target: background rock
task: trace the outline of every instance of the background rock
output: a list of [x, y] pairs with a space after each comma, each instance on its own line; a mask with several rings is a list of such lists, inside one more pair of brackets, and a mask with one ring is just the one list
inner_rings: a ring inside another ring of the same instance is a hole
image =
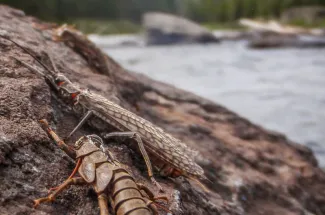
[[207, 29], [194, 22], [181, 17], [176, 16], [171, 14], [167, 14], [158, 12], [149, 12], [143, 15], [143, 24], [145, 31], [146, 41], [148, 45], [178, 44], [179, 43], [200, 43], [219, 42], [219, 40]]
[[266, 32], [264, 33], [257, 33], [260, 35], [256, 36], [253, 36], [249, 42], [248, 47], [257, 49], [276, 48], [286, 48], [290, 47], [299, 48], [324, 48], [325, 46], [325, 38], [323, 37], [311, 36], [306, 36], [300, 35], [302, 36], [292, 35], [278, 34], [270, 32]]
[[[206, 194], [194, 183], [190, 183], [181, 178], [172, 180], [156, 176], [158, 180], [166, 190], [166, 194], [171, 200], [170, 207], [175, 215], [182, 214], [305, 214], [310, 213], [320, 215], [325, 213], [325, 174], [318, 166], [314, 156], [309, 149], [291, 141], [281, 134], [266, 130], [256, 125], [221, 106], [193, 94], [150, 79], [148, 77], [125, 70], [113, 62], [113, 76], [98, 73], [91, 69], [84, 58], [62, 43], [51, 41], [52, 30], [40, 30], [32, 28], [34, 22], [43, 23], [32, 17], [25, 16], [23, 12], [0, 5], [0, 32], [8, 34], [11, 38], [41, 57], [45, 59], [45, 51], [52, 55], [58, 67], [70, 80], [106, 97], [117, 96], [122, 106], [151, 121], [185, 142], [200, 153], [200, 163], [212, 183], [206, 185], [212, 190], [211, 194]], [[32, 200], [47, 195], [47, 189], [63, 182], [74, 168], [74, 163], [55, 146], [38, 124], [39, 119], [46, 118], [61, 137], [65, 137], [77, 123], [78, 119], [60, 102], [42, 78], [17, 64], [11, 57], [13, 56], [36, 66], [35, 61], [16, 46], [8, 41], [0, 39], [0, 214], [9, 215], [31, 214], [35, 215], [54, 214], [99, 214], [96, 195], [89, 187], [72, 187], [60, 195], [54, 203], [41, 205], [37, 210], [32, 209]], [[122, 143], [107, 143], [107, 146], [128, 169], [138, 181], [157, 191], [147, 178], [144, 162], [137, 153], [129, 148], [129, 141]], [[85, 125], [74, 137], [98, 132]]]

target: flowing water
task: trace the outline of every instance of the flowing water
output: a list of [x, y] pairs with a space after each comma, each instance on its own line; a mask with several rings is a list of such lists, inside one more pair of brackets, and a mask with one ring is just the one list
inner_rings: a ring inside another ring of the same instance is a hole
[[321, 166], [325, 166], [325, 49], [294, 49], [252, 50], [245, 47], [245, 42], [225, 42], [221, 44], [144, 47], [142, 46], [106, 48], [102, 46], [106, 52], [125, 67], [130, 70], [145, 74], [154, 79], [165, 82], [207, 98], [225, 106], [250, 120], [267, 128], [281, 132], [287, 135], [290, 139], [306, 145], [313, 149]]

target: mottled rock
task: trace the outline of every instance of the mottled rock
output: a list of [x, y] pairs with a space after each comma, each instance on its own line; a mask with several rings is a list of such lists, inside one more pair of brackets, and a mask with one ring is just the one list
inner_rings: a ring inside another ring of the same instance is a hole
[[[181, 178], [169, 179], [157, 176], [157, 179], [166, 191], [166, 195], [171, 199], [170, 208], [175, 215], [186, 214], [200, 215], [215, 214], [325, 214], [325, 174], [319, 167], [310, 149], [289, 140], [283, 135], [266, 130], [256, 125], [221, 106], [193, 94], [153, 80], [145, 76], [127, 71], [115, 65], [112, 76], [98, 73], [91, 68], [84, 58], [63, 43], [51, 41], [52, 29], [42, 30], [32, 28], [36, 19], [24, 15], [24, 13], [5, 6], [0, 6], [0, 32], [7, 32], [10, 37], [42, 58], [46, 58], [45, 51], [51, 54], [55, 60], [59, 69], [74, 82], [106, 97], [115, 96], [119, 98], [122, 106], [160, 126], [198, 151], [200, 155], [198, 161], [205, 171], [211, 183], [206, 184], [212, 192], [206, 195], [196, 184]], [[16, 46], [4, 39], [0, 39], [0, 199], [0, 215], [19, 215], [23, 214], [44, 215], [74, 214], [95, 215], [99, 214], [96, 195], [91, 188], [73, 186], [61, 194], [54, 203], [43, 204], [37, 209], [32, 209], [32, 200], [47, 195], [47, 189], [63, 182], [74, 168], [74, 163], [55, 146], [38, 124], [39, 119], [46, 118], [61, 137], [65, 137], [79, 120], [57, 98], [44, 79], [18, 64], [10, 57], [14, 56], [31, 64], [36, 65], [33, 59]], [[124, 143], [106, 143], [108, 147], [126, 167], [138, 181], [157, 191], [148, 179], [143, 161], [137, 152], [129, 149], [129, 140]], [[75, 137], [98, 132], [84, 125]], [[37, 21], [38, 25], [42, 25], [42, 21]], [[160, 214], [167, 214], [161, 210]]]

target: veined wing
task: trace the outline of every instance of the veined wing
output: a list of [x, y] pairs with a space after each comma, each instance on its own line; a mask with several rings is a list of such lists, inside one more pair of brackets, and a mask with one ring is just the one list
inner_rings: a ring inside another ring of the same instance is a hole
[[193, 158], [196, 154], [196, 152], [188, 147], [184, 143], [167, 133], [157, 126], [112, 102], [111, 102], [104, 97], [87, 92], [83, 94], [90, 104], [90, 101], [93, 109], [101, 113], [107, 112], [109, 116], [122, 125], [132, 131], [136, 132], [140, 134], [144, 142], [150, 143], [150, 147], [147, 143], [146, 146], [148, 150], [154, 153], [159, 157], [179, 169], [195, 175], [202, 175], [204, 172], [200, 166], [196, 164]]

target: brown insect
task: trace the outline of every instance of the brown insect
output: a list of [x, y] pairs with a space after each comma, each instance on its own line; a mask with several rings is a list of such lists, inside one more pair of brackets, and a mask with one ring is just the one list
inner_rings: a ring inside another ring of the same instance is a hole
[[148, 174], [153, 183], [155, 184], [162, 190], [161, 186], [157, 183], [153, 176], [153, 171], [147, 150], [155, 161], [155, 165], [162, 175], [173, 177], [183, 176], [189, 179], [196, 181], [205, 191], [209, 192], [207, 188], [198, 181], [198, 179], [206, 179], [203, 169], [193, 160], [197, 153], [186, 145], [186, 144], [170, 135], [157, 126], [100, 95], [91, 92], [87, 89], [83, 89], [73, 83], [66, 77], [58, 71], [51, 57], [49, 57], [55, 72], [52, 71], [24, 48], [10, 39], [6, 38], [14, 43], [23, 49], [44, 67], [46, 73], [26, 63], [15, 58], [19, 62], [31, 70], [43, 76], [51, 85], [55, 89], [59, 96], [66, 104], [70, 105], [76, 114], [84, 117], [69, 135], [67, 139], [86, 122], [91, 117], [96, 120], [91, 120], [90, 125], [96, 128], [100, 128], [105, 124], [123, 132], [116, 132], [108, 133], [101, 135], [106, 139], [114, 137], [126, 137], [134, 139], [137, 143], [146, 164], [148, 170]]
[[[125, 215], [129, 214], [136, 215], [158, 215], [157, 206], [169, 212], [169, 210], [157, 203], [157, 200], [163, 200], [169, 202], [166, 196], [154, 197], [154, 195], [148, 188], [141, 184], [136, 183], [134, 179], [119, 163], [107, 149], [104, 149], [102, 139], [96, 135], [82, 136], [75, 144], [73, 148], [70, 147], [61, 140], [49, 126], [46, 120], [41, 120], [42, 125], [47, 132], [57, 144], [67, 155], [76, 160], [77, 164], [74, 170], [68, 179], [62, 184], [55, 188], [50, 189], [50, 191], [55, 191], [46, 197], [34, 200], [34, 208], [38, 207], [40, 203], [53, 201], [57, 195], [70, 185], [92, 185], [98, 196], [98, 199], [101, 215], [109, 215], [109, 210], [107, 204], [108, 196], [113, 209], [113, 210], [116, 215]], [[78, 172], [81, 177], [73, 177]], [[141, 192], [142, 190], [146, 195]]]

